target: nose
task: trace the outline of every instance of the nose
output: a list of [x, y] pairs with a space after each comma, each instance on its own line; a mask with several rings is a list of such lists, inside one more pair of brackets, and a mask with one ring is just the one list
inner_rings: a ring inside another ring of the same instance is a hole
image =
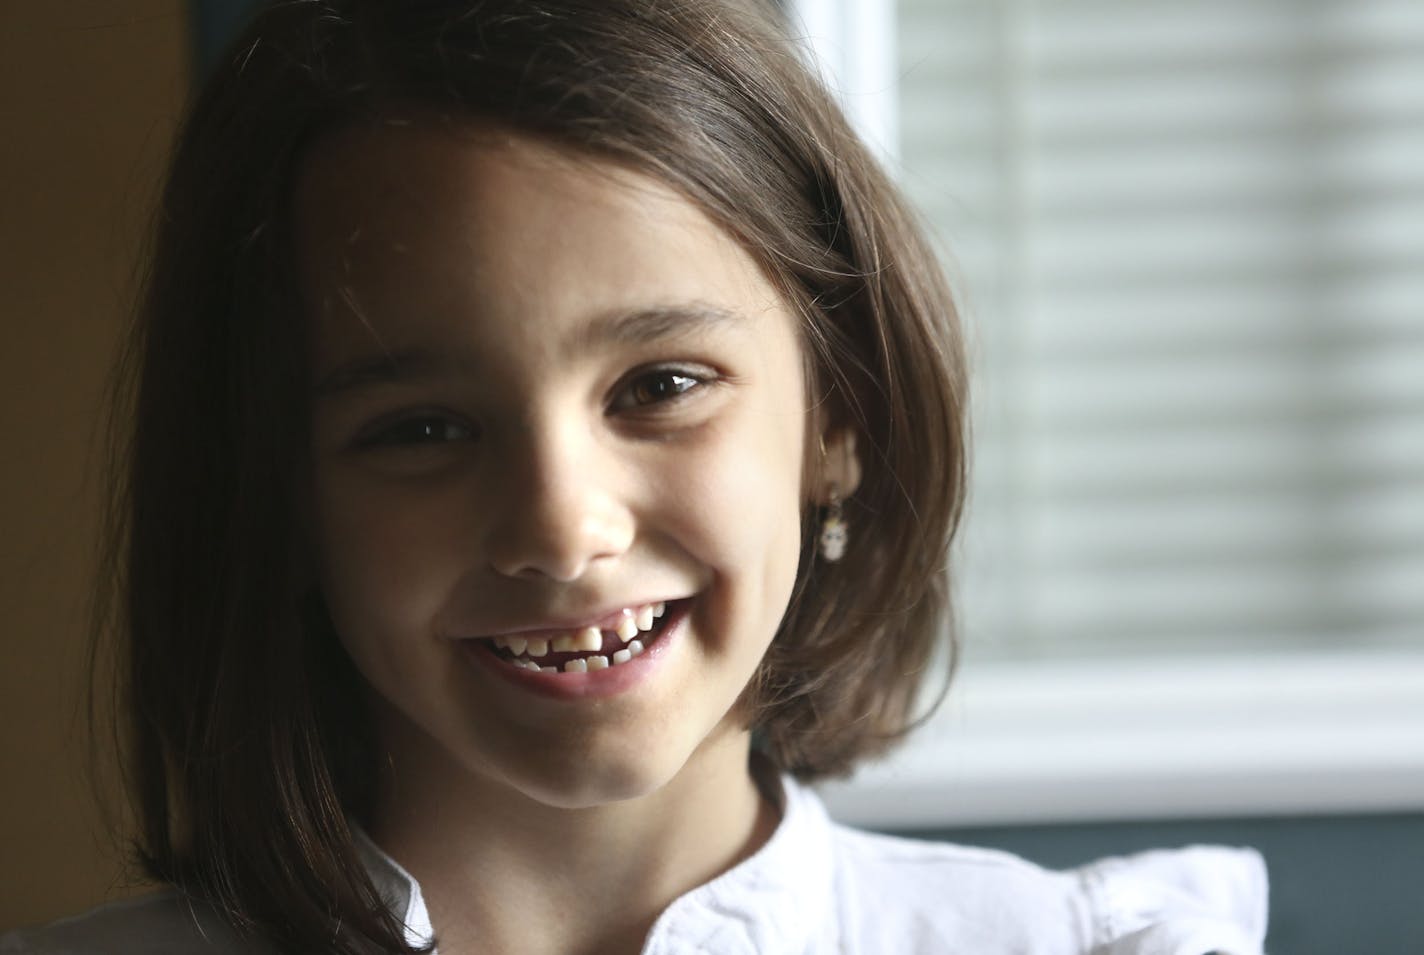
[[610, 454], [588, 436], [578, 434], [576, 429], [530, 428], [506, 449], [501, 483], [505, 491], [490, 503], [489, 564], [501, 575], [520, 578], [544, 578], [564, 582], [579, 579], [594, 563], [624, 554], [631, 545], [634, 532], [634, 516], [616, 486], [616, 468]]

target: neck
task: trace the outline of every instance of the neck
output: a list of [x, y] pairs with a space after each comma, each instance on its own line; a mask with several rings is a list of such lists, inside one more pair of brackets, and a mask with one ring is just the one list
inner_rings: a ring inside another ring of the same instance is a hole
[[[469, 773], [433, 775], [415, 759], [404, 760], [390, 775], [403, 781], [396, 799], [392, 782], [383, 785], [371, 833], [420, 882], [443, 955], [474, 951], [637, 953], [656, 918], [674, 899], [737, 864], [763, 845], [776, 825], [776, 812], [760, 792], [749, 770], [749, 734], [736, 730], [707, 740], [669, 782], [644, 796], [572, 810], [545, 805], [508, 786]], [[413, 753], [408, 744], [391, 752]]]

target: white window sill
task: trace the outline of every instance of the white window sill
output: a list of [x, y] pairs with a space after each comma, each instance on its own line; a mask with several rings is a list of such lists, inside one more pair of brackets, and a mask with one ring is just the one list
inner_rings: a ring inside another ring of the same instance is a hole
[[819, 786], [834, 817], [855, 825], [899, 829], [1029, 823], [1404, 811], [1424, 811], [1424, 652], [1381, 654], [1327, 654], [1218, 659], [965, 665], [938, 714], [889, 760], [864, 768], [852, 781]]

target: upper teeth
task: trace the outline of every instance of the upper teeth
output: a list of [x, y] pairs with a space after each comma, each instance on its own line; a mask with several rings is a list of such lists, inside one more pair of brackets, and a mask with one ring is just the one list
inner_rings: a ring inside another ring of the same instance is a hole
[[[550, 653], [593, 652], [601, 649], [604, 641], [604, 632], [595, 626], [585, 626], [573, 630], [536, 637], [529, 637], [516, 634], [496, 636], [490, 639], [498, 647], [506, 648], [517, 657], [524, 655], [537, 659]], [[622, 610], [616, 625], [609, 631], [617, 636], [619, 642], [623, 644], [636, 643], [639, 649], [630, 654], [636, 656], [643, 646], [636, 638], [640, 633], [652, 630], [655, 620], [664, 614], [666, 607], [663, 601]], [[568, 661], [569, 665], [584, 661]], [[617, 651], [613, 656], [617, 656], [623, 651]], [[525, 661], [514, 661], [521, 664]]]

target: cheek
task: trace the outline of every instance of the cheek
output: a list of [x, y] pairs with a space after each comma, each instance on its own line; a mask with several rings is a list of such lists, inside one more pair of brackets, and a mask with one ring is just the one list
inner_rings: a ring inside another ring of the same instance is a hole
[[687, 541], [698, 557], [742, 597], [744, 611], [774, 612], [779, 619], [794, 582], [800, 552], [802, 417], [781, 412], [752, 412], [740, 421], [724, 422], [696, 454], [683, 456], [684, 466], [672, 486], [671, 504], [681, 511]]
[[784, 471], [775, 467], [763, 456], [753, 454], [737, 456], [728, 454], [717, 462], [713, 468], [700, 471], [683, 485], [690, 517], [697, 522], [700, 537], [712, 544], [715, 550], [749, 560], [765, 550], [769, 557], [776, 549], [772, 543], [785, 537], [790, 529], [799, 528], [799, 488], [785, 477]]
[[444, 555], [450, 550], [456, 522], [438, 495], [391, 494], [359, 483], [332, 480], [318, 486], [320, 522], [317, 529], [322, 585], [332, 619], [347, 648], [388, 638], [392, 633], [408, 632], [421, 620], [429, 620], [458, 570]]

